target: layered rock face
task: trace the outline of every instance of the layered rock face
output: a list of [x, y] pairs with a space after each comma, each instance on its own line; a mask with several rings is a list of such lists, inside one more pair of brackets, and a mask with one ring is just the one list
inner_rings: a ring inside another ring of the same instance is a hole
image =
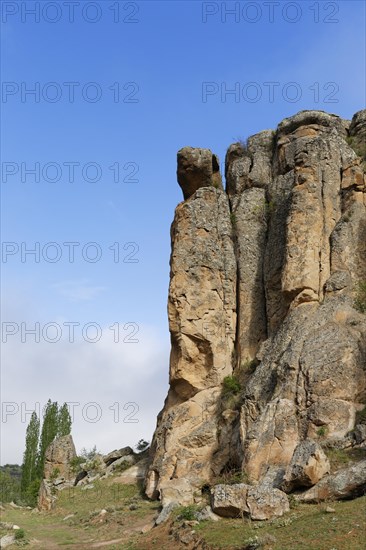
[[[353, 444], [352, 433], [357, 423], [357, 411], [364, 409], [366, 401], [366, 316], [355, 308], [356, 285], [366, 281], [366, 214], [365, 159], [366, 111], [357, 112], [351, 122], [321, 111], [304, 111], [281, 122], [275, 132], [267, 130], [229, 147], [226, 158], [226, 192], [222, 188], [217, 159], [209, 150], [185, 148], [178, 153], [178, 180], [186, 200], [178, 205], [171, 231], [172, 247], [168, 311], [171, 336], [170, 389], [155, 432], [146, 484], [147, 496], [161, 499], [164, 506], [172, 502], [192, 503], [200, 489], [231, 469], [242, 469], [249, 483], [291, 488], [312, 486], [330, 470], [321, 447], [345, 447]], [[223, 390], [234, 378], [240, 388], [230, 400]]]
[[67, 435], [65, 436], [59, 437], [54, 440], [47, 449], [45, 455], [44, 478], [49, 479], [51, 478], [55, 471], [57, 471], [57, 477], [62, 477], [68, 480], [74, 477], [70, 467], [70, 462], [77, 456], [73, 439], [71, 435]]

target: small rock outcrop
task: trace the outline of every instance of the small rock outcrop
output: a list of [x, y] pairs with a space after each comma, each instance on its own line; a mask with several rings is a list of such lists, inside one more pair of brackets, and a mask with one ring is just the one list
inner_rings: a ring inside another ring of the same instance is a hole
[[170, 387], [153, 439], [146, 481], [146, 494], [152, 498], [160, 498], [163, 505], [192, 502], [203, 485], [212, 486], [222, 473], [231, 469], [244, 471], [250, 485], [265, 486], [270, 495], [272, 489], [303, 490], [326, 479], [329, 465], [322, 449], [362, 444], [363, 430], [356, 427], [358, 414], [366, 405], [366, 316], [357, 305], [357, 288], [366, 281], [366, 206], [365, 161], [366, 111], [357, 112], [351, 121], [320, 111], [303, 111], [282, 121], [275, 130], [266, 130], [229, 147], [226, 157], [226, 190], [222, 189], [218, 158], [209, 150], [186, 147], [178, 152], [178, 179], [185, 200], [177, 206], [171, 230], [171, 253], [168, 313], [171, 338]]

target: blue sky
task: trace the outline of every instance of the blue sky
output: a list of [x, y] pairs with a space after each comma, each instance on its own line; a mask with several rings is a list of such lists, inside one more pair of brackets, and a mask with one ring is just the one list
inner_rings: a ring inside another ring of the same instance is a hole
[[[184, 1], [114, 2], [110, 1], [74, 3], [74, 22], [70, 22], [69, 8], [62, 2], [2, 2], [1, 64], [2, 72], [2, 240], [8, 255], [2, 255], [2, 328], [20, 327], [2, 346], [3, 453], [2, 462], [21, 461], [27, 411], [50, 398], [81, 403], [73, 421], [76, 447], [97, 445], [102, 451], [137, 442], [140, 437], [150, 438], [168, 386], [169, 338], [166, 310], [169, 277], [170, 227], [176, 204], [183, 199], [176, 180], [176, 151], [186, 145], [208, 147], [218, 154], [222, 163], [229, 143], [267, 128], [275, 128], [280, 121], [302, 109], [322, 109], [349, 118], [365, 105], [365, 8], [363, 2], [212, 2]], [[128, 413], [127, 403], [138, 403], [137, 423], [111, 420], [116, 407]], [[114, 342], [111, 326], [119, 322], [122, 339], [137, 325], [139, 342]], [[85, 340], [81, 329], [91, 322], [99, 324], [103, 335], [96, 344]], [[50, 344], [52, 329], [42, 338], [42, 328], [49, 322], [62, 328], [62, 338]], [[103, 418], [90, 422], [87, 403], [98, 403]], [[77, 322], [75, 342], [70, 344], [64, 322]], [[40, 322], [40, 343], [23, 331]], [[39, 263], [29, 254], [22, 259], [21, 250], [40, 247]], [[75, 261], [70, 263], [67, 242], [75, 242]], [[27, 171], [39, 163], [39, 182]], [[97, 252], [103, 255], [94, 263], [87, 261]], [[28, 11], [39, 8], [39, 22]], [[24, 92], [33, 88], [39, 90], [39, 97]], [[74, 163], [74, 181], [70, 181], [70, 163]], [[62, 255], [56, 263], [48, 260], [56, 253]], [[120, 252], [119, 262], [114, 262], [117, 246]], [[114, 181], [118, 164], [120, 181]], [[119, 4], [119, 22], [114, 19]], [[74, 102], [68, 95], [73, 86]]]

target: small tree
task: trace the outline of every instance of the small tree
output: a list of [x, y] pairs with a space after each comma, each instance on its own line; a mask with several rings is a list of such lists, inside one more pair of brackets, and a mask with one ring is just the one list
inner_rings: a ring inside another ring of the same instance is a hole
[[23, 495], [26, 495], [31, 485], [37, 478], [37, 454], [39, 438], [40, 422], [35, 411], [33, 412], [28, 426], [26, 432], [26, 445], [23, 459], [21, 485], [21, 491]]
[[85, 447], [81, 449], [79, 456], [83, 458], [84, 460], [85, 461], [89, 461], [94, 460], [95, 456], [100, 453], [99, 452], [97, 449], [96, 445], [95, 445], [90, 449], [86, 449]]
[[13, 501], [15, 502], [19, 499], [21, 491], [20, 484], [20, 480], [11, 476], [7, 471], [0, 469], [0, 502], [9, 502]]

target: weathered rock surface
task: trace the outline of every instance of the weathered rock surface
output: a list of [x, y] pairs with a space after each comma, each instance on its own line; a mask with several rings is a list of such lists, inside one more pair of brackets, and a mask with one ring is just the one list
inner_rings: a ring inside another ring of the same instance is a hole
[[118, 476], [116, 479], [116, 482], [124, 484], [136, 484], [143, 481], [145, 477], [148, 465], [148, 459], [142, 459], [132, 466], [128, 468], [120, 474]]
[[216, 485], [212, 490], [212, 497], [211, 506], [213, 511], [218, 515], [225, 517], [240, 517], [241, 514], [249, 512], [247, 501], [248, 485], [242, 483], [240, 484], [227, 485], [223, 484]]
[[151, 497], [155, 496], [167, 486], [174, 485], [177, 479], [187, 479], [192, 487], [199, 487], [210, 475], [212, 457], [218, 447], [215, 412], [224, 377], [231, 374], [236, 322], [236, 268], [228, 199], [225, 193], [212, 187], [198, 189], [194, 195], [177, 207], [171, 233], [172, 241], [171, 271], [168, 310], [172, 346], [170, 362], [170, 389], [152, 445], [154, 458], [148, 473], [147, 484], [147, 494]]
[[15, 542], [15, 536], [13, 535], [5, 535], [0, 538], [0, 548], [5, 548], [10, 546], [14, 544]]
[[[328, 465], [319, 446], [343, 448], [362, 440], [362, 429], [355, 429], [356, 415], [366, 404], [366, 316], [355, 308], [355, 289], [358, 283], [366, 280], [366, 208], [365, 161], [366, 111], [357, 112], [351, 122], [321, 111], [303, 111], [280, 123], [276, 131], [267, 130], [249, 138], [247, 143], [230, 145], [226, 158], [226, 194], [221, 190], [211, 151], [185, 148], [178, 153], [178, 177], [185, 199], [177, 208], [171, 232], [172, 248], [168, 311], [172, 345], [170, 363], [170, 389], [154, 435], [146, 484], [147, 495], [160, 499], [183, 480], [191, 487], [192, 497], [205, 483], [211, 485], [222, 472], [241, 467], [252, 484], [273, 479], [273, 487], [281, 487], [284, 475], [288, 490], [310, 486], [326, 474]], [[221, 393], [225, 376], [234, 376], [241, 384], [241, 391], [226, 401]], [[188, 489], [179, 497], [186, 501]]]
[[121, 458], [134, 455], [134, 453], [131, 447], [127, 446], [118, 450], [115, 450], [111, 452], [104, 456], [103, 455], [103, 459], [106, 465], [109, 466], [114, 462]]
[[250, 486], [246, 484], [237, 484], [229, 485], [221, 484], [215, 486], [211, 491], [212, 500], [211, 505], [213, 510], [217, 515], [225, 517], [239, 517], [243, 515], [248, 515], [254, 520], [266, 520], [281, 516], [290, 510], [287, 495], [278, 489], [271, 489], [261, 486]]
[[351, 466], [345, 468], [334, 474], [323, 478], [320, 482], [310, 489], [301, 494], [296, 496], [297, 500], [304, 502], [308, 502], [312, 503], [330, 499], [349, 499], [366, 494], [366, 460], [363, 460]]
[[214, 513], [213, 512], [210, 506], [205, 506], [201, 511], [197, 512], [196, 517], [197, 521], [215, 521], [215, 522], [220, 520], [220, 517]]
[[182, 189], [184, 198], [187, 199], [197, 191], [200, 187], [208, 187], [212, 186], [222, 190], [222, 184], [219, 166], [219, 159], [208, 149], [185, 147], [178, 152], [177, 159], [177, 176], [178, 182]]
[[328, 458], [319, 444], [313, 440], [307, 439], [302, 441], [297, 445], [290, 463], [287, 468], [284, 477], [282, 487], [285, 492], [289, 492], [295, 488], [302, 487], [310, 487], [316, 484], [326, 474], [330, 472], [330, 464]]
[[269, 492], [267, 488], [256, 487], [252, 487], [248, 490], [247, 499], [247, 503], [249, 511], [249, 514], [252, 520], [267, 520], [282, 516], [285, 513], [289, 511], [289, 502], [286, 494], [278, 489], [273, 489]]
[[56, 497], [52, 491], [52, 483], [44, 479], [41, 482], [40, 489], [38, 495], [38, 510], [43, 511], [51, 511], [55, 507], [56, 501]]
[[75, 477], [70, 467], [70, 461], [77, 456], [73, 440], [71, 435], [67, 435], [55, 439], [47, 449], [45, 455], [44, 478], [49, 479], [55, 475], [55, 471], [58, 471], [57, 476], [69, 480]]

